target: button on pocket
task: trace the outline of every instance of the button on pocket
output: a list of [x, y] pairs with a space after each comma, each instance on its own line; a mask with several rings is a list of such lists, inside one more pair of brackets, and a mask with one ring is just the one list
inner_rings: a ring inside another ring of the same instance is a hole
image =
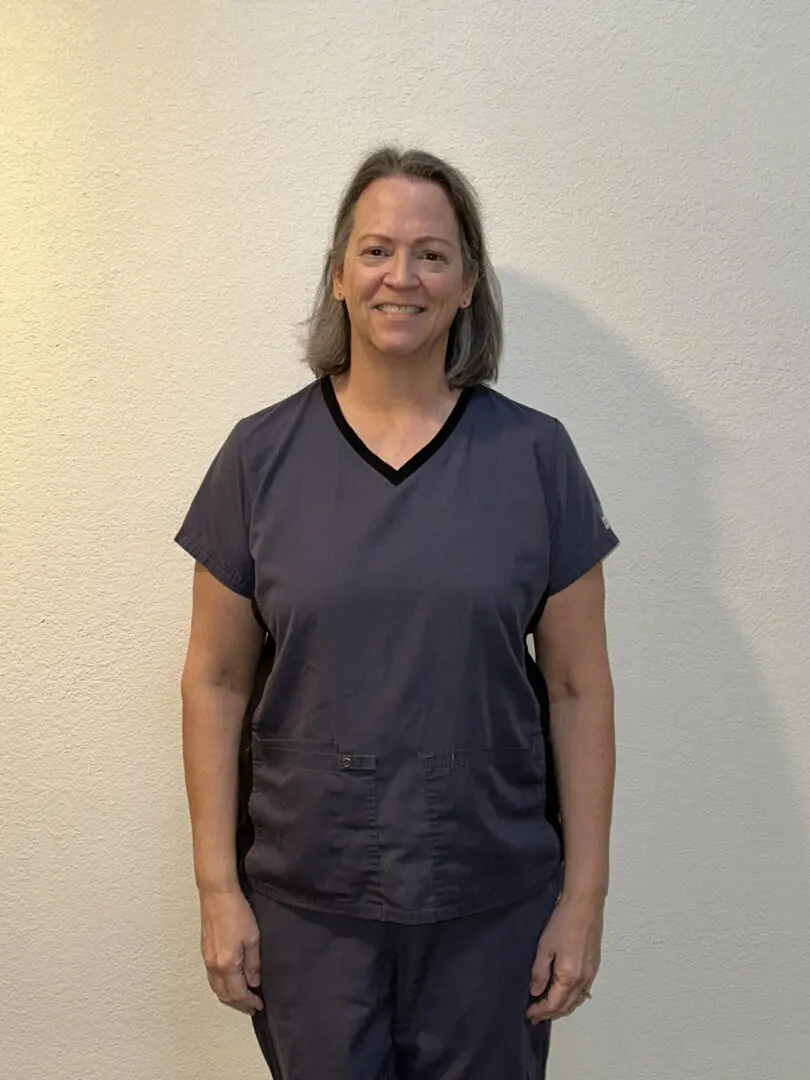
[[372, 755], [339, 754], [336, 744], [303, 742], [255, 737], [253, 744], [253, 786], [249, 809], [257, 836], [247, 859], [247, 871], [252, 877], [300, 895], [348, 904], [377, 902], [379, 857], [377, 830], [376, 758]]

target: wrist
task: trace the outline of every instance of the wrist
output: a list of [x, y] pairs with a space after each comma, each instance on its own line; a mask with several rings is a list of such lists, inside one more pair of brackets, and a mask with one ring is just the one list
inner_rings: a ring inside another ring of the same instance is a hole
[[569, 890], [564, 887], [560, 895], [559, 903], [571, 907], [575, 907], [597, 911], [603, 911], [605, 907], [607, 896], [606, 892], [588, 892]]
[[560, 897], [560, 899], [574, 905], [598, 908], [605, 908], [608, 892], [608, 880], [601, 875], [595, 876], [579, 876], [572, 874], [564, 874]]
[[201, 898], [212, 896], [225, 895], [243, 892], [237, 874], [231, 874], [212, 877], [197, 875], [196, 880], [196, 887]]
[[194, 838], [193, 865], [196, 884], [199, 894], [225, 894], [241, 891], [238, 873], [235, 845], [215, 836], [207, 838], [207, 842], [203, 844], [199, 829]]

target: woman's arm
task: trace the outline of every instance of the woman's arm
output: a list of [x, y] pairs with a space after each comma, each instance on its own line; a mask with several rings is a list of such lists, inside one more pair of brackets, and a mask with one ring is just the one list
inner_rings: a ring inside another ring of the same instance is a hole
[[239, 743], [244, 715], [251, 693], [264, 635], [253, 616], [250, 600], [230, 591], [197, 563], [194, 577], [193, 606], [189, 644], [181, 685], [183, 709], [183, 755], [193, 841], [195, 876], [200, 892], [228, 891], [238, 888], [235, 848]]
[[248, 1012], [260, 1006], [259, 1000], [246, 989], [258, 983], [258, 933], [237, 879], [235, 838], [238, 797], [238, 755], [243, 718], [252, 690], [264, 636], [252, 613], [250, 600], [230, 591], [197, 563], [195, 570], [190, 638], [181, 686], [183, 709], [183, 756], [193, 842], [195, 877], [200, 895], [203, 924], [203, 951], [210, 982], [220, 1000]]
[[549, 599], [535, 637], [537, 660], [549, 692], [551, 737], [560, 798], [565, 854], [564, 896], [576, 899], [603, 902], [608, 891], [609, 865], [609, 843], [615, 768], [613, 689], [606, 645], [604, 580], [601, 563], [570, 586]]
[[535, 636], [537, 661], [547, 683], [550, 706], [550, 730], [559, 791], [565, 855], [563, 888], [558, 907], [543, 938], [533, 974], [532, 993], [541, 994], [553, 976], [546, 1000], [529, 1011], [533, 1019], [548, 1019], [571, 1012], [581, 1001], [598, 970], [603, 909], [609, 883], [609, 846], [615, 767], [613, 688], [606, 645], [604, 580], [601, 563], [549, 600]]

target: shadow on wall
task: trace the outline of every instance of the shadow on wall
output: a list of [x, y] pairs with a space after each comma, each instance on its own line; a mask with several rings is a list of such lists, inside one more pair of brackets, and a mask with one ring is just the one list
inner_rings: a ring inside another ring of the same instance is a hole
[[718, 572], [723, 558], [722, 537], [709, 497], [709, 480], [720, 444], [641, 357], [564, 293], [508, 270], [501, 273], [507, 326], [506, 360], [499, 389], [564, 420], [601, 495], [606, 513], [624, 543], [607, 567], [612, 658], [617, 687], [619, 762], [612, 890], [608, 908], [605, 961], [592, 1005], [556, 1028], [551, 1077], [588, 1076], [598, 1080], [760, 1080], [765, 1076], [799, 1080], [810, 1057], [806, 1018], [798, 989], [806, 984], [806, 931], [801, 914], [810, 891], [810, 860], [789, 764], [779, 740], [779, 720], [752, 651], [723, 600]]

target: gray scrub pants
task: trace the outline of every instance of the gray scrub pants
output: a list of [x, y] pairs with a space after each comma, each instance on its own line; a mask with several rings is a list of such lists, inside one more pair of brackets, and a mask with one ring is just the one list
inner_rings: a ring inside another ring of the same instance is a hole
[[529, 1003], [530, 973], [539, 937], [553, 909], [560, 882], [556, 877], [542, 893], [495, 910], [442, 922], [409, 926], [291, 907], [255, 893], [251, 898], [261, 933], [262, 994], [266, 1008], [254, 1018], [254, 1029], [275, 1080], [544, 1080], [550, 1024], [530, 1025], [524, 1016]]

